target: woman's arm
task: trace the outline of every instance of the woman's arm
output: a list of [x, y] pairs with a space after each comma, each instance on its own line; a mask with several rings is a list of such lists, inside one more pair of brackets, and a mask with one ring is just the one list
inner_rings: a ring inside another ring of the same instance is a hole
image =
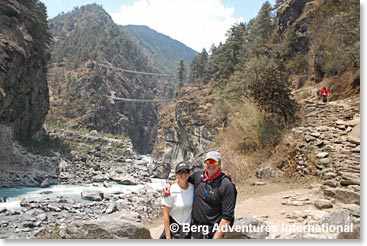
[[170, 223], [169, 216], [171, 208], [166, 206], [164, 206], [163, 209], [163, 218], [164, 228], [166, 236], [166, 239], [171, 239]]

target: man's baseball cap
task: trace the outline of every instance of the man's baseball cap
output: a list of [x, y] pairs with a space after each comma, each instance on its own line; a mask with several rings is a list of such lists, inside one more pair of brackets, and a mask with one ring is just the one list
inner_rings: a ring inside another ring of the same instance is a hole
[[211, 151], [207, 153], [204, 160], [205, 161], [209, 159], [212, 159], [218, 162], [221, 162], [221, 156], [219, 152], [217, 151]]
[[182, 163], [177, 164], [175, 170], [176, 173], [181, 170], [186, 169], [190, 170], [190, 166], [186, 163], [182, 162]]

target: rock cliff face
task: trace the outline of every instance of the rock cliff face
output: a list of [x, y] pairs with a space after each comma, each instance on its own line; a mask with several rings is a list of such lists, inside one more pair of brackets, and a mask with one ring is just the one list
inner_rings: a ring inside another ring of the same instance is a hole
[[17, 144], [15, 140], [27, 141], [36, 136], [42, 127], [49, 107], [47, 80], [47, 63], [49, 56], [47, 49], [49, 38], [47, 30], [44, 26], [46, 19], [44, 5], [37, 1], [0, 1], [0, 174], [1, 186], [24, 185], [37, 185], [48, 176], [56, 176], [55, 158], [41, 158], [37, 155], [28, 153], [25, 149]]
[[[162, 178], [167, 178], [171, 170], [171, 166], [166, 164], [175, 165], [182, 161], [197, 161], [193, 164], [202, 167], [198, 157], [213, 146], [214, 137], [218, 132], [222, 130], [226, 123], [226, 119], [225, 114], [219, 113], [214, 90], [208, 85], [196, 86], [198, 87], [191, 86], [185, 88], [180, 98], [166, 106], [160, 113], [160, 120], [158, 124], [158, 132], [157, 141], [153, 153], [153, 158], [156, 166], [152, 168], [155, 175]], [[164, 166], [164, 169], [158, 167]]]
[[36, 132], [40, 130], [44, 121], [49, 108], [47, 78], [47, 63], [49, 54], [46, 48], [48, 40], [47, 36], [41, 28], [38, 17], [35, 13], [35, 9], [39, 7], [32, 1], [26, 3], [26, 1], [1, 1], [0, 6], [1, 21], [0, 28], [0, 123], [11, 127], [17, 139], [25, 140], [31, 138]]
[[315, 7], [319, 5], [324, 0], [287, 0], [281, 7], [277, 12], [278, 28], [278, 33], [281, 35], [285, 34], [289, 29], [293, 28], [297, 29], [302, 32], [307, 31], [307, 26], [304, 26], [306, 18], [307, 19], [309, 12], [315, 10]]
[[[281, 39], [286, 39], [287, 34], [289, 39], [291, 35], [294, 42], [292, 46], [293, 50], [290, 55], [294, 55], [298, 53], [302, 54], [306, 54], [311, 49], [312, 43], [312, 33], [309, 29], [312, 21], [313, 15], [315, 12], [319, 11], [321, 5], [325, 4], [325, 0], [287, 0], [280, 8], [277, 13], [277, 18], [278, 34]], [[323, 76], [323, 72], [321, 71], [320, 67], [322, 67], [322, 61], [316, 53], [313, 58], [313, 68], [312, 68], [316, 81], [320, 82]]]

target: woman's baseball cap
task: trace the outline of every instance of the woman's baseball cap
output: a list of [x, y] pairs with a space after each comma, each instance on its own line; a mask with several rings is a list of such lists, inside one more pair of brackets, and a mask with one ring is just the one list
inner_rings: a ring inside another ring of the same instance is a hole
[[186, 163], [182, 162], [182, 163], [177, 164], [175, 170], [176, 173], [181, 170], [186, 169], [190, 170], [190, 166]]

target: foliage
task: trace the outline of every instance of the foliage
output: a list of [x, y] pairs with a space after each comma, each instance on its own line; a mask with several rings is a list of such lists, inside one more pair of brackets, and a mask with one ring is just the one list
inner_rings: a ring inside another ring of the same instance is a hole
[[185, 61], [181, 60], [178, 65], [177, 69], [178, 85], [179, 89], [178, 87], [179, 94], [181, 94], [181, 91], [180, 91], [182, 87], [183, 86], [186, 79], [186, 75], [185, 77], [186, 72], [185, 65], [184, 66], [184, 62]]
[[250, 150], [253, 151], [260, 147], [261, 143], [261, 128], [264, 122], [264, 119], [261, 113], [254, 104], [248, 102], [242, 104], [241, 103], [242, 107], [240, 107], [234, 117], [232, 118], [230, 128], [232, 127], [234, 132], [235, 133], [233, 137], [237, 136], [238, 150], [242, 151], [246, 151]]
[[47, 15], [47, 11], [46, 7], [44, 3], [38, 0], [37, 0], [35, 1], [34, 2], [33, 8], [34, 18], [35, 20], [30, 32], [36, 43], [40, 46], [44, 48], [48, 48], [48, 46], [51, 42], [51, 34], [48, 27]]
[[203, 82], [207, 82], [208, 78], [207, 76], [208, 72], [208, 67], [207, 69], [208, 63], [208, 58], [209, 56], [206, 50], [207, 49], [203, 49], [201, 53], [194, 57], [190, 65], [189, 82], [193, 83], [199, 81]]
[[330, 76], [340, 74], [353, 68], [359, 68], [360, 64], [360, 2], [356, 0], [346, 1], [327, 0], [321, 7], [319, 11], [313, 15], [311, 26], [312, 50], [311, 55], [316, 56], [315, 63], [318, 66], [322, 76]]
[[257, 105], [266, 112], [271, 114], [275, 116], [282, 116], [285, 122], [293, 121], [297, 109], [296, 102], [291, 97], [291, 84], [288, 76], [281, 65], [274, 60], [270, 60], [263, 64], [259, 73], [255, 75], [256, 77], [249, 85], [250, 96], [254, 99]]
[[[228, 30], [226, 42], [213, 46], [207, 59], [199, 59], [204, 53], [197, 55], [190, 66], [190, 82], [211, 81], [220, 91], [223, 98], [231, 100], [242, 100], [248, 98], [252, 98], [259, 108], [267, 113], [269, 117], [273, 117], [286, 123], [291, 123], [295, 117], [297, 106], [291, 95], [292, 87], [290, 76], [302, 76], [302, 84], [314, 78], [315, 73], [317, 79], [321, 79], [325, 76], [332, 76], [349, 71], [355, 71], [360, 65], [359, 17], [360, 19], [359, 0], [345, 1], [327, 0], [317, 5], [308, 6], [308, 16], [303, 18], [301, 22], [289, 26], [278, 36], [276, 24], [278, 20], [273, 14], [274, 9], [279, 9], [281, 4], [290, 4], [286, 1], [278, 0], [273, 8], [268, 1], [263, 4], [257, 16], [247, 23], [236, 23]], [[198, 71], [205, 70], [204, 75]], [[306, 8], [301, 10], [296, 11], [306, 11]], [[303, 86], [298, 83], [296, 86]]]
[[228, 40], [217, 48], [210, 58], [210, 62], [215, 66], [215, 69], [211, 69], [214, 73], [209, 76], [215, 81], [216, 81], [216, 85], [221, 86], [219, 87], [225, 86], [227, 80], [230, 76], [236, 69], [237, 65], [239, 64], [240, 58], [241, 48], [244, 41], [244, 34], [246, 30], [246, 26], [243, 22], [232, 26], [226, 35]]
[[241, 180], [245, 177], [253, 175], [254, 169], [259, 163], [265, 161], [271, 153], [271, 149], [279, 142], [283, 133], [279, 124], [275, 119], [270, 118], [259, 109], [256, 104], [249, 100], [237, 101], [228, 101], [228, 100], [223, 103], [231, 114], [228, 126], [216, 138], [216, 143], [225, 155], [228, 156], [224, 164], [225, 171], [237, 180]]
[[39, 140], [30, 139], [22, 142], [22, 144], [29, 152], [37, 154], [41, 154], [45, 155], [52, 154], [52, 153], [57, 152], [66, 156], [70, 155], [71, 147], [60, 138], [56, 136], [51, 136], [46, 134]]

